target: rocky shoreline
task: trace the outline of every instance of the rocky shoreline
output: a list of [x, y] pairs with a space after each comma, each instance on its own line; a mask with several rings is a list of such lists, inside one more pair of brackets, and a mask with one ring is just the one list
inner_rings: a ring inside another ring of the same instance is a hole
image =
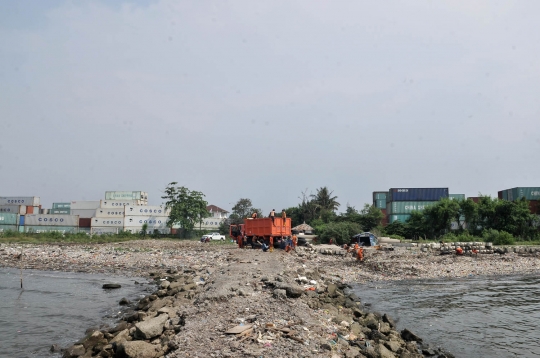
[[0, 267], [18, 267], [22, 263], [16, 256], [22, 252], [24, 268], [122, 274], [151, 277], [158, 287], [154, 293], [131, 305], [116, 327], [104, 327], [89, 331], [86, 337], [64, 351], [63, 357], [261, 357], [425, 357], [453, 357], [449, 352], [426, 345], [417, 335], [405, 329], [398, 331], [391, 317], [368, 311], [350, 288], [349, 283], [417, 278], [454, 277], [487, 274], [537, 273], [540, 268], [537, 254], [486, 255], [479, 257], [464, 257], [438, 256], [430, 253], [401, 250], [390, 252], [370, 251], [362, 265], [346, 255], [320, 255], [316, 250], [302, 247], [290, 254], [277, 250], [272, 253], [263, 253], [259, 250], [239, 249], [232, 245], [213, 245], [181, 241], [144, 240], [113, 244], [93, 245], [34, 245], [30, 246], [0, 245]]

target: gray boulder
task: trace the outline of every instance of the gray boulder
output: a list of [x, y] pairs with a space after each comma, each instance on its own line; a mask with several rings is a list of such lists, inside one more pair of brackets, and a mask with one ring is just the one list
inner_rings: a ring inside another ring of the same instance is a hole
[[85, 354], [85, 349], [83, 345], [73, 345], [65, 350], [63, 354], [63, 358], [76, 358]]
[[135, 335], [137, 338], [146, 339], [151, 339], [159, 335], [163, 332], [163, 328], [166, 322], [169, 318], [167, 314], [164, 314], [151, 319], [146, 321], [140, 322], [135, 325], [136, 330]]
[[143, 341], [126, 341], [118, 346], [118, 351], [119, 355], [129, 358], [155, 358], [161, 355], [161, 352], [158, 347], [159, 347]]
[[412, 341], [418, 342], [422, 342], [422, 339], [408, 329], [405, 329], [401, 331], [401, 336], [403, 339], [404, 340], [409, 342]]

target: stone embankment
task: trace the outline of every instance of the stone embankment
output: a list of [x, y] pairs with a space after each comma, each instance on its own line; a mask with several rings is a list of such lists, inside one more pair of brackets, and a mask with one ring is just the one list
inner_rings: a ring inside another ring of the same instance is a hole
[[[239, 249], [232, 245], [218, 245], [189, 242], [145, 240], [133, 242], [97, 245], [0, 245], [0, 266], [55, 270], [92, 272], [151, 276], [158, 287], [154, 293], [132, 304], [116, 327], [100, 327], [89, 331], [87, 336], [64, 352], [65, 357], [243, 357], [247, 356], [282, 357], [292, 356], [315, 357], [451, 357], [447, 352], [426, 345], [413, 333], [396, 327], [390, 317], [368, 311], [357, 296], [351, 291], [349, 284], [371, 281], [457, 277], [477, 275], [540, 273], [538, 253], [515, 253], [466, 256], [440, 255], [440, 251], [398, 248], [393, 251], [365, 250], [365, 262], [360, 263], [348, 255], [320, 255], [319, 247], [309, 248], [302, 247], [288, 254], [280, 250], [264, 253], [259, 250]], [[335, 246], [324, 250], [341, 251]]]

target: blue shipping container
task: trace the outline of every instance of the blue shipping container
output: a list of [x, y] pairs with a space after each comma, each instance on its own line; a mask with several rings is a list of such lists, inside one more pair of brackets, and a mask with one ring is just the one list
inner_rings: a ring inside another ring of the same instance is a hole
[[437, 201], [443, 198], [449, 198], [449, 192], [448, 188], [393, 188], [389, 190], [387, 198], [387, 202], [400, 201]]
[[24, 226], [25, 218], [25, 216], [24, 215], [20, 215], [19, 224], [19, 226]]

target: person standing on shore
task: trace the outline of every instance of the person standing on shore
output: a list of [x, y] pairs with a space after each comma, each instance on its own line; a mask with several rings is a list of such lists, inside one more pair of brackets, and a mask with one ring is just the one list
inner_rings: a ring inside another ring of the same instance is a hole
[[273, 252], [274, 246], [274, 240], [272, 236], [270, 236], [269, 241], [269, 248], [270, 252]]
[[296, 250], [297, 242], [297, 236], [293, 234], [292, 239], [292, 247], [295, 251]]
[[283, 208], [281, 213], [282, 221], [282, 226], [285, 227], [286, 225], [286, 221], [287, 215], [285, 210]]

